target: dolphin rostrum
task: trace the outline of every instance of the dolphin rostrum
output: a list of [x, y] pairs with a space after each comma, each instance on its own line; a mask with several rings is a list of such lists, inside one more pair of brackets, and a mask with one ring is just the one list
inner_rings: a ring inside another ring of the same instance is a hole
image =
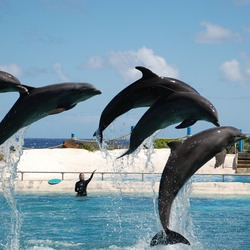
[[230, 145], [242, 139], [246, 138], [246, 135], [242, 134], [241, 131], [233, 127], [217, 127], [219, 128], [214, 128], [203, 131], [183, 141], [174, 141], [169, 143], [169, 147], [171, 148], [171, 153], [166, 164], [161, 177], [159, 189], [158, 205], [159, 217], [164, 231], [161, 231], [152, 238], [150, 245], [153, 246], [159, 244], [166, 245], [180, 243], [191, 245], [188, 240], [180, 234], [169, 229], [169, 223], [171, 208], [173, 202], [179, 191], [193, 174], [207, 162], [220, 152]]
[[142, 107], [148, 107], [152, 105], [159, 97], [171, 94], [174, 91], [189, 92], [193, 92], [199, 95], [199, 93], [193, 88], [187, 84], [179, 80], [172, 78], [165, 77], [161, 77], [157, 75], [145, 67], [137, 66], [136, 69], [142, 72], [142, 77], [138, 80], [131, 84], [125, 88], [114, 97], [107, 105], [102, 112], [99, 123], [99, 126], [93, 136], [96, 136], [100, 143], [102, 143], [103, 137], [103, 131], [118, 117], [130, 110], [135, 108]]
[[21, 128], [25, 127], [49, 115], [57, 114], [73, 108], [80, 102], [84, 101], [96, 95], [101, 94], [101, 91], [97, 89], [92, 85], [87, 83], [62, 83], [60, 84], [55, 84], [37, 88], [26, 86], [29, 92], [29, 95], [25, 94], [21, 94], [19, 98], [7, 114], [3, 119], [0, 124], [0, 145], [6, 141], [10, 137], [14, 134]]
[[174, 124], [181, 122], [182, 123], [175, 128], [185, 128], [192, 125], [199, 120], [204, 120], [212, 123], [217, 126], [219, 126], [218, 116], [217, 112], [215, 108], [208, 100], [201, 96], [194, 93], [183, 92], [178, 92], [172, 94], [168, 96], [164, 96], [154, 103], [145, 113], [138, 122], [132, 131], [130, 138], [130, 142], [129, 149], [122, 155], [118, 158], [131, 153], [135, 151], [145, 139], [152, 135], [155, 132], [160, 129], [162, 129]]
[[17, 78], [9, 73], [2, 71], [0, 71], [0, 93], [9, 92], [13, 92], [28, 93], [28, 89], [23, 85], [21, 83]]

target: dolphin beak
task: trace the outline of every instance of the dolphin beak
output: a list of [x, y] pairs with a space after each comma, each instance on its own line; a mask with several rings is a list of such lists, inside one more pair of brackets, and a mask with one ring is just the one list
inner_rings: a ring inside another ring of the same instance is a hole
[[102, 94], [102, 91], [101, 91], [97, 89], [94, 91], [98, 94]]
[[218, 120], [216, 120], [213, 124], [218, 127], [220, 127], [220, 124]]

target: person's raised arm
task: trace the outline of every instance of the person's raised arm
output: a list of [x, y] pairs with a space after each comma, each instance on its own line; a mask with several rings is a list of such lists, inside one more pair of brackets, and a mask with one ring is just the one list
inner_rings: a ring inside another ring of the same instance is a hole
[[94, 174], [96, 171], [97, 170], [94, 170], [91, 175], [89, 179], [90, 182], [92, 178], [93, 178]]

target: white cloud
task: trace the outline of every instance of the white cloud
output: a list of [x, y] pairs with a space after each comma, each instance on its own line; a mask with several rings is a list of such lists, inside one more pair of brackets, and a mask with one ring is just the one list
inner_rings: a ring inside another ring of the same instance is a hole
[[231, 81], [242, 81], [243, 78], [241, 73], [240, 66], [239, 62], [236, 60], [234, 59], [232, 60], [224, 62], [221, 66], [220, 69], [225, 79]]
[[14, 63], [10, 64], [0, 64], [0, 70], [7, 72], [13, 75], [18, 78], [19, 76], [20, 78], [23, 74], [23, 71], [21, 67]]
[[157, 74], [165, 76], [173, 77], [177, 78], [179, 75], [178, 69], [175, 67], [167, 63], [165, 59], [162, 57], [154, 54], [154, 51], [145, 47], [139, 48], [141, 49], [119, 52], [121, 51], [113, 51], [108, 54], [108, 58], [109, 62], [113, 67], [117, 69], [120, 74], [121, 74], [125, 81], [129, 81], [137, 79], [141, 73], [135, 69], [135, 66], [143, 66], [147, 67], [151, 70]]
[[200, 25], [206, 28], [205, 29], [205, 30], [197, 33], [195, 39], [197, 43], [205, 43], [216, 44], [221, 43], [227, 41], [241, 41], [242, 39], [239, 33], [234, 32], [231, 30], [215, 24], [208, 22], [202, 22]]
[[61, 81], [66, 82], [70, 81], [69, 80], [69, 79], [64, 72], [63, 73], [62, 67], [60, 63], [55, 63], [54, 66], [53, 66], [56, 73], [59, 77]]
[[223, 79], [224, 79], [227, 81], [234, 82], [240, 85], [247, 86], [247, 85], [250, 86], [250, 64], [246, 62], [241, 62], [241, 63], [237, 60], [236, 59], [232, 59], [232, 60], [225, 61], [220, 67], [220, 71], [222, 75]]
[[104, 66], [104, 62], [102, 58], [98, 56], [93, 56], [89, 58], [86, 64], [83, 64], [82, 67], [85, 68], [95, 69], [102, 68]]

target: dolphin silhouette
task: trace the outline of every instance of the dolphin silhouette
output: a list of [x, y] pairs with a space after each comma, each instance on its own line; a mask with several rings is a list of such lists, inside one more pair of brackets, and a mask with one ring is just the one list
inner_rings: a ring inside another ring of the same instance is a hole
[[2, 71], [0, 71], [0, 93], [9, 92], [13, 92], [28, 93], [28, 89], [23, 85], [21, 83], [17, 78], [9, 73]]
[[179, 233], [172, 231], [168, 228], [172, 203], [180, 190], [191, 176], [208, 161], [214, 157], [218, 153], [222, 151], [230, 145], [242, 139], [246, 138], [246, 135], [242, 134], [241, 131], [233, 127], [219, 127], [206, 130], [194, 135], [191, 137], [183, 141], [173, 141], [168, 144], [171, 149], [171, 153], [166, 164], [161, 177], [159, 189], [158, 205], [159, 217], [164, 231], [161, 231], [152, 238], [150, 245], [153, 246], [159, 244], [167, 245], [172, 244], [181, 243], [190, 245], [189, 241]]
[[0, 124], [0, 145], [6, 141], [10, 137], [14, 134], [21, 128], [25, 127], [49, 115], [57, 114], [73, 108], [80, 102], [84, 101], [96, 95], [101, 94], [101, 91], [97, 89], [92, 85], [87, 83], [63, 83], [59, 84], [55, 84], [42, 87], [36, 88], [25, 86], [29, 91], [29, 95], [25, 94], [21, 94], [19, 98], [6, 115], [3, 119]]
[[107, 105], [102, 112], [99, 123], [99, 126], [93, 136], [96, 136], [100, 143], [102, 143], [103, 137], [103, 131], [118, 117], [130, 110], [135, 108], [142, 107], [148, 107], [152, 105], [156, 100], [163, 96], [169, 95], [174, 91], [189, 92], [193, 92], [199, 95], [199, 93], [193, 88], [187, 84], [179, 80], [172, 78], [165, 77], [161, 77], [157, 75], [148, 69], [141, 66], [137, 66], [136, 69], [142, 72], [142, 77], [138, 80], [131, 84], [116, 95]]
[[178, 92], [172, 94], [168, 96], [164, 96], [154, 103], [145, 113], [138, 122], [131, 133], [129, 149], [123, 154], [119, 158], [131, 153], [135, 151], [141, 144], [144, 140], [150, 136], [155, 132], [160, 129], [162, 129], [174, 124], [181, 122], [182, 123], [175, 128], [185, 128], [194, 124], [198, 120], [204, 120], [212, 123], [217, 126], [219, 126], [218, 116], [217, 112], [215, 108], [208, 100], [201, 96], [194, 93], [188, 92]]

